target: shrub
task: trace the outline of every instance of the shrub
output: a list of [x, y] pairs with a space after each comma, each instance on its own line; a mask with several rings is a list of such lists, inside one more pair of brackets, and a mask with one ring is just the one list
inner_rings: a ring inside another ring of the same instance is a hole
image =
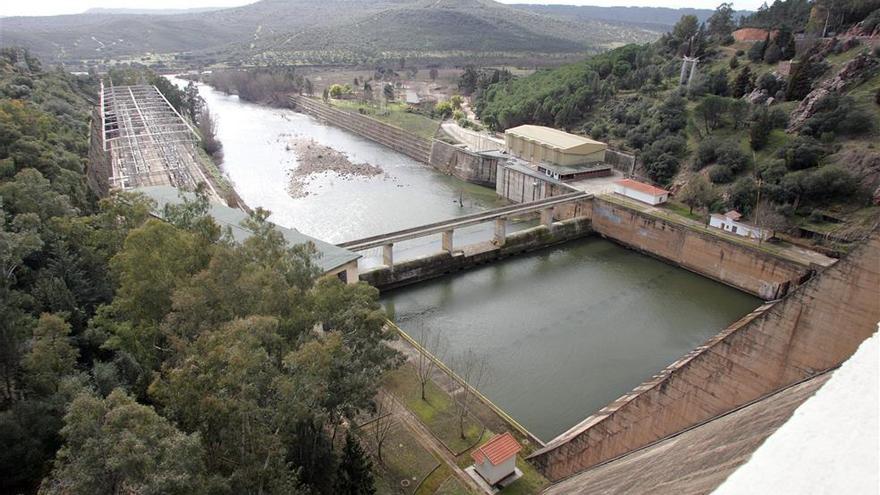
[[453, 106], [451, 102], [447, 100], [437, 103], [434, 108], [434, 112], [442, 119], [450, 117], [453, 113]]
[[829, 95], [818, 102], [815, 107], [815, 112], [805, 123], [801, 131], [803, 134], [816, 137], [826, 133], [832, 133], [836, 135], [858, 135], [874, 130], [874, 117], [869, 111], [856, 104], [855, 100], [848, 96]]
[[719, 184], [723, 184], [731, 182], [733, 179], [733, 175], [728, 167], [720, 165], [712, 165], [708, 170], [708, 175], [710, 180], [714, 183]]
[[664, 153], [650, 162], [645, 162], [645, 168], [648, 175], [652, 180], [662, 184], [666, 184], [674, 177], [678, 170], [678, 159], [674, 156], [668, 153]]
[[751, 163], [751, 157], [742, 150], [737, 142], [730, 141], [721, 143], [716, 150], [717, 163], [729, 169], [731, 173], [736, 174], [745, 170]]
[[748, 58], [753, 62], [759, 63], [763, 60], [766, 47], [766, 43], [764, 41], [760, 41], [754, 43], [748, 52]]
[[730, 208], [734, 209], [747, 216], [752, 212], [757, 196], [757, 187], [755, 181], [750, 177], [745, 177], [737, 180], [730, 189], [728, 199], [728, 204]]
[[813, 167], [818, 166], [820, 161], [827, 153], [826, 147], [816, 140], [810, 137], [805, 137], [801, 136], [791, 141], [782, 147], [777, 152], [777, 157], [783, 159], [786, 166], [789, 170], [800, 170]]

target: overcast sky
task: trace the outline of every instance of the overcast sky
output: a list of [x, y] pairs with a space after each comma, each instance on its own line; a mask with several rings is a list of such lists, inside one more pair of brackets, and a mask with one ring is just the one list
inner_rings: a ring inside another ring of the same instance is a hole
[[[155, 8], [229, 7], [250, 3], [254, 0], [116, 0], [5, 0], [0, 3], [0, 16], [33, 15], [51, 15], [79, 13], [93, 7], [140, 8]], [[683, 7], [703, 8], [714, 9], [722, 0], [499, 0], [504, 3], [546, 3], [580, 5], [621, 6], [654, 6], [678, 8]], [[763, 0], [734, 0], [734, 8], [754, 10], [761, 4]]]

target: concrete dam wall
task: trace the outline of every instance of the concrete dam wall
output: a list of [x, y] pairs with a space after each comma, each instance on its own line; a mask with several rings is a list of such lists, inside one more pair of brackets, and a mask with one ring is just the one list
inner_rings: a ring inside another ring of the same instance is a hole
[[335, 108], [316, 100], [304, 96], [292, 95], [290, 99], [296, 110], [306, 113], [325, 122], [381, 144], [423, 163], [429, 163], [431, 154], [431, 141], [399, 128], [379, 121], [364, 115]]
[[629, 247], [703, 275], [767, 300], [777, 299], [783, 296], [794, 286], [806, 280], [811, 275], [811, 267], [785, 259], [748, 243], [738, 244], [711, 233], [704, 228], [692, 227], [686, 224], [663, 220], [634, 208], [595, 197], [592, 203], [592, 217], [594, 229], [597, 233]]
[[[781, 301], [764, 305], [720, 333], [635, 389], [557, 438], [531, 456], [530, 460], [551, 480], [558, 480], [651, 443], [705, 421], [785, 387], [839, 365], [854, 353], [860, 343], [875, 332], [880, 316], [880, 234], [875, 231], [872, 237], [848, 256], [797, 288]], [[602, 211], [601, 205], [593, 218], [596, 229], [609, 231], [607, 223], [619, 210]], [[653, 242], [645, 246], [659, 246]]]

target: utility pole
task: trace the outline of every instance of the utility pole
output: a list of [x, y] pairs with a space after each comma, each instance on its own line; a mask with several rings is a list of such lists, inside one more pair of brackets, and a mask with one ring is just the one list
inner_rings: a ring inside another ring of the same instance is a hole
[[758, 228], [758, 239], [760, 245], [763, 240], [763, 228], [760, 221], [761, 206], [760, 205], [761, 190], [764, 179], [758, 178], [756, 182], [757, 184], [757, 196], [755, 208], [755, 224]]

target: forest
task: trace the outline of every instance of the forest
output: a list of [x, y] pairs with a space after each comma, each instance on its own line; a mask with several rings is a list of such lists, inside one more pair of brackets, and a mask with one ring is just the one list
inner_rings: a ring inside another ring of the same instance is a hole
[[[260, 209], [248, 220], [253, 236], [237, 244], [208, 217], [205, 194], [163, 211], [164, 222], [150, 214], [156, 206], [139, 194], [121, 193], [99, 200], [87, 189], [84, 175], [88, 146], [89, 111], [97, 103], [98, 79], [45, 68], [23, 49], [0, 50], [0, 400], [0, 493], [180, 493], [373, 493], [369, 459], [346, 431], [351, 418], [371, 410], [380, 375], [400, 364], [402, 358], [386, 344], [385, 318], [372, 287], [319, 278], [310, 245], [288, 246]], [[184, 102], [186, 94], [168, 87], [170, 101]]]

